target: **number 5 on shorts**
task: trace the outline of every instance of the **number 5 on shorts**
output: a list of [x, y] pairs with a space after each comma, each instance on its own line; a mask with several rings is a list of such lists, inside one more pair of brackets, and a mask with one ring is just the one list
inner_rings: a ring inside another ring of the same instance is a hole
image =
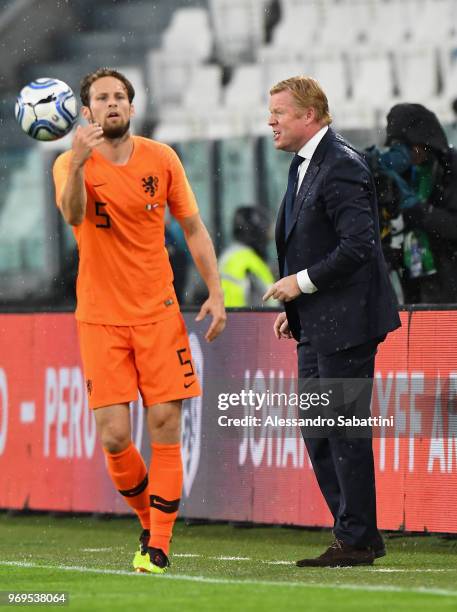
[[184, 366], [189, 366], [189, 371], [185, 372], [184, 375], [185, 377], [189, 377], [194, 375], [194, 371], [191, 359], [190, 358], [186, 359], [184, 358], [187, 351], [187, 348], [182, 348], [177, 350], [177, 354], [181, 365]]

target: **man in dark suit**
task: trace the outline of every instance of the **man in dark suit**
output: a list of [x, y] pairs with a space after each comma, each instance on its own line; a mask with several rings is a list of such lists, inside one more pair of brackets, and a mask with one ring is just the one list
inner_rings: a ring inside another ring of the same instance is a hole
[[[359, 414], [369, 415], [375, 357], [378, 345], [388, 333], [401, 325], [381, 248], [375, 190], [372, 176], [362, 156], [329, 127], [332, 120], [325, 94], [315, 79], [300, 76], [281, 81], [270, 90], [270, 118], [275, 148], [296, 153], [290, 166], [287, 190], [278, 215], [276, 230], [276, 241], [281, 278], [269, 289], [264, 298], [273, 297], [284, 302], [285, 312], [278, 315], [274, 325], [276, 338], [294, 338], [297, 342], [299, 383], [339, 379], [365, 380], [357, 398]], [[334, 518], [334, 543], [318, 558], [298, 561], [300, 567], [372, 565], [374, 558], [385, 555], [384, 543], [377, 528], [374, 466], [371, 434], [356, 437], [328, 432], [316, 438], [308, 428], [301, 431], [321, 490]], [[335, 409], [348, 416], [354, 405], [347, 403]]]

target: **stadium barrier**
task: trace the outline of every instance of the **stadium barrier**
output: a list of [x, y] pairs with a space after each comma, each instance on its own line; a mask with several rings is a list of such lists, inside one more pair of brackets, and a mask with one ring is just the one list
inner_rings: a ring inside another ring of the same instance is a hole
[[[185, 313], [195, 364], [204, 386], [204, 397], [185, 402], [183, 413], [183, 458], [185, 475], [181, 517], [330, 527], [331, 518], [316, 484], [304, 446], [294, 426], [275, 427], [267, 436], [265, 430], [251, 426], [229, 427], [225, 424], [231, 412], [224, 400], [238, 383], [246, 390], [267, 391], [293, 390], [296, 368], [293, 342], [275, 340], [272, 331], [274, 312], [229, 312], [227, 331], [215, 343], [207, 344], [203, 338], [207, 323], [195, 324], [193, 313]], [[123, 513], [130, 511], [115, 491], [105, 469], [104, 458], [96, 438], [94, 419], [87, 407], [85, 385], [79, 355], [75, 322], [72, 314], [0, 314], [0, 508], [84, 512]], [[392, 425], [375, 429], [374, 444], [377, 479], [379, 524], [382, 529], [457, 533], [457, 516], [448, 509], [457, 507], [457, 311], [402, 311], [402, 326], [379, 347], [372, 404], [372, 413], [390, 419]], [[144, 425], [141, 401], [135, 403], [132, 411], [133, 439], [148, 461], [150, 450]], [[243, 408], [246, 417], [264, 414], [249, 406]]]

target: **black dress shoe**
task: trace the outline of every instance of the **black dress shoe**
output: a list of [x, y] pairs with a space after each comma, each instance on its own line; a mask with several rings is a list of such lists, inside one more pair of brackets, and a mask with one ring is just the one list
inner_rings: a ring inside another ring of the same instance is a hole
[[385, 556], [386, 554], [386, 550], [385, 546], [384, 541], [380, 533], [378, 531], [378, 536], [372, 541], [371, 545], [370, 545], [373, 550], [375, 558], [379, 558]]
[[310, 559], [303, 559], [296, 562], [297, 567], [349, 567], [361, 565], [372, 565], [375, 557], [375, 553], [371, 547], [363, 548], [356, 548], [337, 539], [331, 545], [321, 556]]

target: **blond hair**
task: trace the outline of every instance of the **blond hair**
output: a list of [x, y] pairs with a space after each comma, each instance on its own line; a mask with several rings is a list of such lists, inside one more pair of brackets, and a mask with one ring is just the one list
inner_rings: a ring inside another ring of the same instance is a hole
[[269, 90], [271, 95], [287, 90], [291, 92], [298, 109], [303, 110], [312, 107], [315, 111], [317, 120], [325, 125], [329, 125], [332, 121], [332, 117], [329, 110], [327, 97], [316, 79], [306, 76], [296, 76], [280, 81]]

